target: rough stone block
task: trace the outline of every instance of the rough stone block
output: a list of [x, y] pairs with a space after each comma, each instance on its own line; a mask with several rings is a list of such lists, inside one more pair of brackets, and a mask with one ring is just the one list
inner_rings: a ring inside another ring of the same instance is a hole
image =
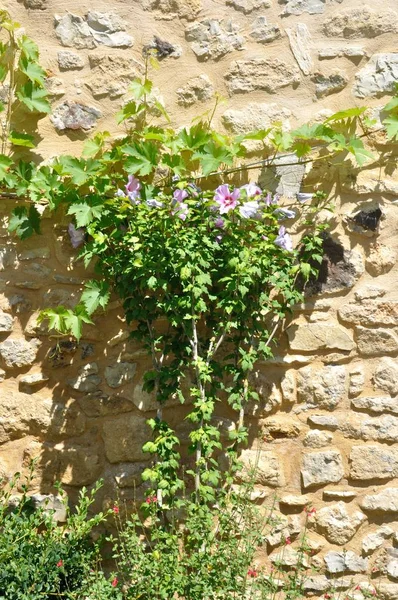
[[346, 375], [344, 366], [336, 365], [328, 365], [318, 369], [308, 366], [297, 371], [297, 398], [299, 402], [304, 402], [311, 406], [333, 410], [346, 397]]
[[326, 538], [329, 542], [334, 544], [343, 545], [353, 538], [357, 530], [366, 518], [364, 514], [358, 511], [349, 513], [344, 502], [339, 502], [334, 505], [325, 507], [318, 510], [315, 517], [316, 527]]
[[375, 511], [396, 513], [398, 510], [398, 488], [386, 488], [379, 493], [373, 494], [365, 495], [359, 502], [361, 508], [365, 511], [369, 511], [373, 512]]
[[300, 79], [299, 72], [296, 66], [287, 63], [276, 58], [251, 58], [253, 59], [240, 60], [234, 61], [225, 76], [227, 82], [227, 86], [230, 94], [245, 93], [257, 90], [262, 90], [271, 94], [276, 92], [282, 88], [299, 83]]
[[151, 431], [149, 427], [146, 423], [146, 419], [140, 417], [135, 414], [125, 414], [105, 422], [103, 426], [103, 436], [105, 447], [105, 454], [110, 463], [125, 462], [138, 462], [150, 458], [150, 456], [142, 451], [142, 447], [151, 437]]
[[309, 351], [335, 349], [349, 351], [353, 349], [355, 345], [347, 330], [335, 325], [312, 323], [308, 323], [304, 325], [291, 325], [287, 330], [290, 349], [297, 351]]
[[351, 467], [350, 470], [350, 477], [355, 480], [392, 479], [398, 475], [398, 449], [387, 447], [380, 445], [363, 445], [361, 446], [354, 446], [351, 451], [350, 458]]
[[398, 352], [398, 338], [391, 330], [382, 328], [373, 329], [369, 329], [365, 327], [357, 326], [356, 331], [358, 349], [361, 354], [365, 356], [378, 356], [388, 354], [394, 354]]
[[38, 349], [41, 343], [38, 339], [33, 339], [28, 342], [24, 339], [8, 339], [0, 344], [0, 354], [7, 368], [19, 368], [32, 365], [35, 361]]
[[329, 483], [338, 483], [344, 476], [344, 468], [341, 454], [337, 449], [313, 453], [307, 453], [303, 455], [301, 473], [304, 487], [306, 488]]
[[253, 477], [256, 483], [272, 487], [279, 487], [284, 485], [284, 476], [281, 462], [276, 453], [272, 451], [254, 450], [249, 449], [243, 451], [240, 458], [243, 464], [243, 468], [239, 476], [244, 481], [251, 481]]

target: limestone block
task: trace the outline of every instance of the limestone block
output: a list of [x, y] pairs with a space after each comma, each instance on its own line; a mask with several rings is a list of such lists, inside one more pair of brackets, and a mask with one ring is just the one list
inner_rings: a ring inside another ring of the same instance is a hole
[[155, 19], [171, 21], [171, 20], [184, 19], [191, 21], [197, 17], [201, 9], [201, 4], [200, 0], [143, 0], [142, 7], [146, 10], [154, 11], [153, 12]]
[[391, 415], [386, 415], [377, 418], [373, 417], [355, 415], [349, 416], [339, 422], [339, 428], [345, 437], [357, 439], [361, 439], [365, 441], [398, 442], [398, 418]]
[[19, 383], [27, 387], [33, 387], [38, 386], [44, 383], [50, 379], [47, 375], [40, 371], [41, 372], [29, 373], [21, 377], [19, 380]]
[[270, 558], [271, 562], [282, 566], [291, 567], [299, 564], [305, 567], [309, 566], [308, 558], [301, 552], [295, 549], [288, 545], [281, 550], [274, 551], [270, 554]]
[[314, 453], [306, 453], [303, 455], [301, 472], [304, 487], [306, 488], [323, 484], [332, 483], [336, 483], [344, 477], [344, 468], [341, 453], [337, 450], [328, 450]]
[[296, 378], [295, 371], [291, 369], [291, 370], [286, 371], [281, 381], [281, 385], [282, 395], [284, 401], [290, 404], [294, 403], [296, 400]]
[[254, 39], [257, 43], [269, 43], [281, 37], [282, 33], [280, 27], [276, 24], [268, 23], [266, 16], [259, 16], [252, 24], [251, 29], [249, 33], [250, 37]]
[[367, 410], [374, 413], [381, 413], [390, 412], [398, 414], [398, 406], [397, 399], [389, 396], [383, 396], [379, 397], [361, 397], [352, 399], [352, 404], [355, 408]]
[[13, 330], [13, 326], [14, 320], [12, 316], [2, 311], [0, 311], [0, 332], [10, 332]]
[[393, 92], [396, 83], [398, 79], [398, 53], [386, 53], [382, 54], [377, 54], [373, 55], [365, 67], [358, 72], [356, 76], [356, 81], [353, 89], [354, 95], [361, 98], [370, 97], [376, 97]]
[[311, 503], [311, 495], [301, 495], [285, 494], [280, 499], [280, 503], [290, 507], [303, 507]]
[[361, 508], [365, 511], [372, 511], [389, 512], [396, 513], [398, 510], [398, 488], [386, 488], [379, 493], [373, 494], [365, 495], [359, 502]]
[[79, 445], [75, 443], [72, 445], [61, 443], [53, 447], [58, 456], [58, 477], [61, 482], [66, 485], [79, 487], [89, 485], [95, 482], [100, 477], [103, 467], [103, 463], [100, 456], [94, 447], [87, 445]]
[[280, 439], [281, 438], [294, 438], [298, 437], [301, 431], [301, 423], [294, 417], [284, 414], [277, 414], [261, 421], [262, 431], [268, 436]]
[[363, 391], [365, 384], [365, 372], [364, 367], [362, 363], [358, 363], [352, 367], [348, 373], [349, 385], [348, 392], [350, 397], [359, 395]]
[[0, 354], [7, 368], [19, 368], [32, 365], [36, 358], [37, 352], [41, 342], [37, 339], [33, 339], [28, 342], [24, 339], [8, 339], [0, 344]]
[[98, 119], [102, 113], [97, 108], [70, 101], [65, 101], [54, 109], [50, 119], [57, 130], [62, 131], [69, 129], [74, 130], [81, 130], [85, 131], [94, 127]]
[[390, 11], [382, 10], [374, 10], [368, 6], [360, 6], [362, 7], [351, 8], [340, 10], [326, 19], [324, 23], [324, 34], [329, 37], [360, 38], [372, 38], [389, 32], [393, 33], [398, 31], [398, 14]]
[[394, 325], [398, 325], [398, 301], [370, 300], [359, 304], [353, 303], [344, 304], [338, 311], [339, 316], [342, 321], [364, 326], [383, 325], [381, 326]]
[[110, 365], [105, 368], [105, 379], [109, 387], [113, 388], [117, 388], [128, 383], [133, 380], [136, 370], [137, 366], [135, 363], [123, 362], [117, 362], [116, 364]]
[[395, 354], [398, 350], [398, 337], [389, 329], [378, 328], [376, 329], [370, 329], [359, 326], [355, 328], [357, 339], [358, 349], [361, 354], [365, 356], [376, 356], [388, 354]]
[[58, 54], [58, 66], [61, 71], [76, 70], [82, 69], [84, 66], [84, 59], [79, 55], [73, 52], [69, 51], [59, 51]]
[[315, 520], [316, 527], [326, 538], [332, 544], [337, 544], [341, 546], [345, 544], [353, 538], [359, 527], [366, 518], [364, 514], [358, 511], [349, 513], [343, 501], [336, 504], [322, 508], [316, 513]]
[[398, 583], [386, 583], [380, 582], [377, 586], [378, 596], [383, 600], [398, 600]]
[[380, 297], [385, 295], [387, 290], [384, 289], [377, 286], [371, 285], [367, 285], [354, 292], [355, 299], [359, 302], [362, 302], [367, 299]]
[[337, 489], [331, 488], [333, 489], [323, 490], [323, 498], [326, 500], [337, 500], [350, 501], [357, 496], [357, 492], [350, 490], [341, 489]]
[[188, 42], [191, 42], [191, 48], [199, 60], [207, 60], [209, 59], [218, 60], [226, 54], [233, 51], [242, 49], [244, 42], [244, 37], [239, 34], [239, 26], [231, 20], [223, 20], [207, 19], [202, 21], [194, 23], [188, 26], [185, 31], [185, 36]]
[[38, 248], [32, 248], [28, 250], [24, 250], [18, 254], [18, 260], [23, 261], [33, 260], [40, 259], [50, 259], [50, 249], [47, 247], [40, 247]]
[[332, 349], [336, 349], [348, 351], [354, 349], [354, 343], [347, 330], [335, 325], [315, 323], [307, 323], [304, 325], [292, 325], [287, 329], [287, 333], [289, 341], [289, 346], [291, 350], [300, 351], [309, 351]]
[[177, 103], [183, 106], [188, 107], [198, 102], [205, 102], [211, 99], [214, 94], [214, 87], [209, 77], [205, 74], [201, 74], [188, 80], [184, 86], [175, 90], [178, 98]]
[[384, 525], [377, 529], [374, 533], [370, 533], [363, 538], [362, 543], [362, 548], [365, 554], [369, 554], [373, 552], [377, 549], [381, 547], [386, 539], [390, 538], [394, 534], [394, 530], [388, 525]]
[[73, 378], [68, 379], [67, 383], [74, 389], [81, 392], [86, 392], [86, 393], [95, 391], [97, 387], [101, 382], [102, 380], [98, 373], [98, 366], [95, 362], [93, 363], [88, 363], [80, 368], [77, 376]]
[[129, 34], [125, 33], [126, 26], [124, 21], [117, 15], [111, 12], [107, 13], [103, 13], [91, 10], [85, 18], [69, 13], [61, 17], [55, 15], [55, 32], [62, 45], [67, 47], [86, 48], [90, 49], [100, 45], [112, 47], [126, 48], [133, 45], [133, 39]]
[[336, 365], [328, 365], [319, 369], [309, 366], [302, 368], [297, 371], [297, 397], [299, 402], [304, 402], [311, 406], [321, 407], [332, 411], [346, 397], [346, 374], [344, 366]]
[[91, 30], [86, 21], [83, 17], [76, 15], [70, 13], [62, 17], [55, 15], [55, 32], [57, 37], [63, 46], [81, 48], [93, 48], [97, 45], [92, 35]]
[[114, 415], [131, 411], [134, 407], [133, 403], [130, 399], [116, 395], [109, 396], [101, 391], [97, 391], [88, 394], [79, 400], [79, 404], [86, 415], [90, 417], [100, 417]]
[[321, 427], [329, 430], [334, 431], [338, 428], [339, 424], [338, 420], [334, 416], [326, 415], [310, 415], [308, 418], [308, 423], [317, 427]]
[[[394, 395], [398, 394], [398, 360], [387, 357], [382, 357], [377, 366], [373, 378], [374, 387]], [[398, 406], [397, 411], [398, 413]]]
[[279, 458], [275, 452], [266, 450], [260, 450], [244, 449], [239, 459], [243, 462], [243, 468], [238, 477], [244, 481], [250, 481], [254, 479], [256, 483], [267, 486], [274, 487], [279, 487], [284, 485], [284, 479], [283, 468]]
[[335, 70], [330, 74], [315, 73], [311, 80], [315, 82], [315, 93], [318, 98], [322, 98], [329, 95], [340, 92], [342, 90], [347, 86], [348, 82], [348, 77], [346, 73], [340, 70]]
[[144, 418], [139, 417], [136, 413], [132, 414], [124, 414], [113, 419], [105, 422], [103, 426], [103, 436], [105, 447], [105, 454], [110, 463], [125, 462], [138, 462], [150, 458], [150, 456], [142, 452], [142, 447], [151, 437], [151, 431]]
[[263, 417], [282, 405], [282, 396], [280, 391], [274, 383], [268, 380], [265, 376], [260, 373], [256, 373], [251, 379], [251, 384], [255, 389], [259, 396], [258, 400], [253, 398], [249, 400], [245, 407], [245, 414], [258, 417]]
[[290, 47], [299, 66], [304, 75], [309, 75], [312, 71], [313, 66], [312, 55], [312, 39], [308, 27], [303, 23], [298, 23], [294, 29], [285, 29], [289, 39]]
[[315, 429], [316, 430], [310, 430], [306, 435], [303, 441], [303, 446], [316, 449], [317, 448], [321, 448], [331, 444], [333, 439], [333, 435], [331, 433]]
[[299, 71], [296, 66], [289, 64], [277, 58], [251, 58], [253, 59], [240, 60], [234, 61], [225, 76], [227, 82], [227, 86], [230, 94], [241, 93], [245, 93], [257, 90], [262, 90], [272, 94], [284, 87], [299, 83], [300, 79]]
[[353, 573], [359, 573], [366, 572], [368, 563], [368, 560], [359, 556], [352, 551], [342, 552], [331, 551], [327, 553], [324, 559], [327, 570], [331, 573], [342, 573], [346, 571]]
[[319, 14], [324, 12], [326, 0], [285, 0], [286, 5], [282, 13], [283, 16], [296, 15], [300, 15], [304, 13], [315, 14]]
[[368, 271], [372, 276], [377, 276], [389, 272], [395, 264], [396, 260], [396, 252], [391, 248], [387, 246], [381, 244], [377, 244], [372, 247], [366, 260], [366, 267]]
[[386, 447], [382, 445], [369, 445], [353, 446], [351, 451], [350, 458], [351, 467], [350, 470], [350, 477], [355, 480], [391, 479], [398, 475], [398, 449], [391, 447]]
[[62, 97], [65, 93], [64, 81], [60, 78], [56, 77], [47, 77], [45, 80], [45, 87], [48, 94], [52, 99]]
[[312, 575], [305, 578], [303, 584], [303, 589], [307, 592], [324, 592], [330, 588], [330, 582], [325, 575]]
[[271, 5], [271, 0], [226, 0], [226, 5], [232, 7], [236, 10], [245, 14], [249, 14], [253, 11], [265, 8], [269, 8]]
[[142, 66], [132, 58], [120, 53], [116, 54], [102, 53], [97, 52], [92, 54], [90, 53], [88, 57], [92, 75], [87, 79], [85, 79], [85, 84], [90, 90], [94, 98], [98, 99], [108, 96], [112, 99], [118, 98], [127, 92], [130, 81], [139, 76], [142, 70]]

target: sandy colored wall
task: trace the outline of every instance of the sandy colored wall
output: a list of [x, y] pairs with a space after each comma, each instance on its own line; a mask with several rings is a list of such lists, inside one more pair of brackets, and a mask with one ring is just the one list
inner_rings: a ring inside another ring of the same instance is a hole
[[[387, 170], [366, 170], [360, 174], [342, 169], [336, 181], [328, 181], [327, 169], [321, 177], [338, 208], [324, 269], [324, 277], [287, 329], [272, 364], [262, 365], [258, 380], [262, 401], [248, 410], [253, 448], [244, 452], [245, 461], [258, 460], [258, 503], [277, 493], [283, 522], [280, 533], [268, 540], [273, 557], [286, 536], [294, 540], [303, 522], [303, 507], [309, 503], [318, 509], [309, 526], [315, 564], [338, 576], [347, 571], [362, 582], [367, 572], [383, 582], [380, 587], [383, 598], [398, 598], [398, 439], [398, 267], [396, 262], [398, 209], [394, 203], [398, 190], [393, 157]], [[83, 141], [97, 128], [117, 133], [113, 116], [124, 100], [129, 79], [142, 69], [142, 48], [157, 36], [166, 55], [153, 78], [177, 127], [210, 108], [216, 91], [228, 100], [216, 112], [216, 122], [231, 131], [242, 132], [282, 119], [288, 127], [345, 107], [365, 103], [377, 109], [398, 79], [398, 0], [364, 4], [356, 0], [218, 0], [171, 0], [72, 2], [67, 5], [53, 0], [12, 0], [3, 4], [39, 44], [53, 97], [53, 115], [39, 122], [41, 141], [37, 152], [45, 159], [61, 152], [80, 153]], [[140, 473], [146, 464], [141, 448], [149, 433], [144, 421], [153, 414], [154, 402], [141, 388], [146, 358], [141, 349], [130, 341], [118, 302], [88, 330], [82, 343], [57, 342], [35, 323], [38, 309], [61, 304], [73, 307], [87, 273], [76, 261], [64, 225], [45, 220], [42, 235], [21, 244], [7, 234], [7, 218], [13, 205], [3, 199], [0, 208], [0, 369], [0, 474], [7, 477], [37, 458], [35, 491], [49, 493], [56, 478], [62, 481], [73, 498], [79, 486], [91, 484], [102, 475], [105, 479], [101, 502], [140, 497]], [[321, 175], [292, 169], [283, 172], [278, 184], [286, 194], [309, 188]], [[360, 209], [381, 209], [383, 215], [375, 232], [352, 223], [348, 217]], [[182, 408], [170, 407], [166, 415], [186, 441]], [[308, 587], [320, 595], [328, 585], [324, 575], [316, 575]], [[229, 429], [231, 414], [220, 414], [220, 428]]]

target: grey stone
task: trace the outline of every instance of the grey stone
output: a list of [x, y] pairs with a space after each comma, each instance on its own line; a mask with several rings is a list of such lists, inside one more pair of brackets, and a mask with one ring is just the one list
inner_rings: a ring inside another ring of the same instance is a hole
[[71, 130], [88, 130], [95, 126], [97, 121], [101, 117], [101, 113], [97, 108], [83, 105], [75, 102], [66, 101], [55, 108], [51, 117], [50, 118], [54, 126], [58, 131]]
[[50, 249], [47, 247], [40, 247], [38, 248], [34, 248], [27, 250], [22, 251], [18, 256], [19, 261], [23, 261], [41, 259], [50, 259]]
[[[382, 357], [377, 366], [373, 377], [373, 381], [375, 388], [385, 391], [392, 395], [396, 395], [398, 392], [398, 360], [387, 357]], [[398, 405], [395, 411], [394, 409], [393, 412], [398, 412]]]
[[330, 588], [330, 582], [325, 575], [311, 575], [304, 578], [303, 585], [303, 589], [307, 592], [324, 592]]
[[338, 450], [329, 450], [313, 453], [307, 453], [303, 455], [301, 473], [304, 487], [306, 488], [323, 484], [332, 483], [336, 483], [342, 479], [344, 475], [344, 469], [341, 455]]
[[362, 6], [360, 7], [350, 8], [343, 10], [339, 10], [337, 14], [333, 14], [325, 20], [323, 29], [326, 36], [336, 38], [336, 37], [353, 38], [372, 38], [390, 32], [398, 32], [398, 15], [391, 11], [377, 11], [373, 10], [368, 6]]
[[352, 400], [352, 405], [356, 408], [371, 411], [369, 412], [380, 413], [390, 412], [398, 414], [398, 406], [397, 399], [389, 396], [374, 397], [370, 397], [362, 397], [356, 398]]
[[282, 13], [283, 16], [296, 15], [300, 15], [304, 13], [315, 14], [319, 14], [324, 12], [325, 8], [325, 4], [326, 0], [288, 0], [284, 9]]
[[351, 466], [350, 471], [350, 477], [355, 480], [392, 479], [398, 475], [398, 449], [386, 447], [382, 445], [363, 445], [361, 446], [353, 446], [351, 450], [350, 459]]
[[383, 296], [386, 294], [386, 290], [377, 286], [367, 285], [354, 292], [355, 299], [359, 302], [363, 302], [363, 301], [371, 298], [375, 298]]
[[95, 391], [97, 387], [102, 381], [101, 377], [98, 374], [98, 365], [95, 363], [89, 363], [79, 368], [79, 373], [77, 377], [68, 379], [67, 383], [74, 389], [81, 392], [86, 392], [86, 393]]
[[285, 495], [280, 498], [280, 503], [291, 507], [303, 507], [311, 503], [311, 497], [307, 495], [299, 495], [287, 494], [289, 495]]
[[233, 51], [242, 49], [244, 42], [244, 37], [239, 34], [239, 26], [230, 20], [223, 20], [207, 19], [202, 21], [193, 23], [186, 28], [185, 32], [185, 36], [188, 42], [191, 42], [191, 49], [199, 60], [206, 60], [210, 59], [217, 60], [221, 58], [226, 54]]
[[266, 16], [260, 16], [252, 23], [252, 27], [249, 34], [253, 39], [255, 41], [261, 43], [269, 43], [281, 37], [282, 33], [280, 27], [276, 24], [268, 24]]
[[79, 55], [73, 52], [69, 51], [59, 51], [58, 54], [58, 64], [61, 71], [76, 70], [81, 70], [84, 66], [84, 59]]
[[109, 387], [113, 388], [117, 388], [123, 385], [132, 381], [136, 371], [136, 364], [127, 362], [119, 362], [105, 368], [105, 378], [107, 383]]
[[323, 243], [323, 247], [324, 255], [317, 280], [308, 284], [306, 290], [307, 295], [332, 293], [344, 291], [354, 286], [364, 272], [365, 268], [363, 256], [361, 252], [356, 250], [347, 250], [338, 242], [330, 237], [326, 237]]
[[282, 550], [278, 550], [272, 553], [269, 558], [271, 562], [280, 565], [287, 567], [291, 567], [297, 565], [298, 563], [304, 567], [308, 567], [309, 565], [307, 557], [301, 552], [295, 549], [290, 546], [285, 546]]
[[145, 418], [141, 418], [135, 414], [124, 414], [111, 420], [106, 420], [103, 426], [103, 435], [105, 447], [105, 454], [110, 463], [127, 462], [138, 462], [144, 460], [149, 459], [150, 455], [146, 454], [142, 451], [142, 447], [150, 438], [151, 432]]
[[222, 115], [222, 120], [225, 127], [230, 131], [237, 134], [243, 134], [260, 129], [268, 128], [275, 122], [280, 121], [288, 125], [288, 120], [291, 115], [291, 111], [282, 107], [276, 103], [248, 103], [243, 110], [229, 109]]
[[14, 248], [10, 246], [0, 246], [0, 271], [4, 271], [8, 267], [12, 266], [16, 266], [17, 262], [17, 257], [16, 252]]
[[376, 356], [388, 354], [394, 354], [398, 352], [398, 337], [388, 329], [377, 328], [375, 329], [370, 329], [358, 326], [356, 329], [356, 333], [358, 349], [361, 354], [365, 356]]
[[229, 70], [226, 74], [227, 86], [230, 94], [243, 93], [251, 92], [257, 90], [265, 91], [271, 94], [276, 93], [282, 88], [290, 85], [294, 85], [300, 83], [300, 77], [299, 72], [296, 66], [287, 63], [277, 58], [254, 58], [250, 59], [233, 61]]
[[135, 488], [139, 487], [142, 483], [142, 474], [145, 469], [149, 465], [146, 463], [135, 463], [131, 464], [128, 463], [118, 466], [117, 470], [114, 475], [115, 481], [118, 487], [123, 489], [131, 487]]
[[372, 97], [378, 97], [388, 93], [392, 93], [398, 80], [398, 53], [386, 53], [382, 54], [377, 54], [373, 55], [365, 67], [358, 72], [356, 76], [356, 81], [353, 90], [354, 94], [359, 98]]
[[8, 339], [0, 344], [0, 355], [5, 363], [6, 366], [10, 368], [19, 368], [32, 365], [36, 358], [37, 352], [41, 342], [37, 339], [30, 340], [29, 342], [23, 339]]
[[383, 525], [373, 533], [371, 533], [364, 537], [362, 541], [362, 548], [365, 554], [369, 554], [373, 552], [377, 549], [381, 547], [386, 539], [390, 538], [394, 533], [393, 529], [387, 525]]
[[177, 103], [183, 106], [188, 107], [198, 102], [204, 102], [210, 100], [214, 94], [214, 87], [210, 80], [206, 74], [201, 74], [188, 80], [186, 84], [182, 87], [177, 89], [176, 93], [178, 97]]
[[13, 326], [14, 320], [12, 316], [2, 311], [0, 311], [0, 332], [10, 332], [13, 330]]
[[398, 488], [387, 488], [378, 493], [367, 495], [359, 501], [360, 507], [365, 511], [372, 511], [389, 512], [396, 513], [398, 510]]
[[255, 10], [266, 8], [268, 8], [272, 5], [270, 0], [227, 0], [226, 2], [227, 6], [232, 6], [236, 10], [245, 14], [248, 14]]
[[345, 304], [338, 310], [338, 314], [341, 320], [345, 322], [363, 326], [375, 326], [380, 325], [384, 327], [390, 325], [394, 326], [398, 325], [398, 301], [374, 300], [360, 302], [360, 304], [352, 303]]
[[356, 532], [362, 523], [366, 518], [364, 514], [358, 511], [349, 513], [344, 502], [341, 501], [331, 506], [327, 506], [318, 510], [315, 516], [316, 525], [329, 542], [338, 545], [343, 545], [353, 538]]
[[332, 443], [333, 437], [331, 433], [323, 431], [318, 430], [310, 430], [306, 435], [303, 441], [303, 446], [311, 448], [322, 448]]
[[324, 558], [327, 570], [331, 573], [342, 573], [346, 571], [353, 573], [359, 573], [366, 572], [367, 568], [368, 560], [360, 557], [352, 551], [342, 552], [331, 551], [326, 554]]
[[79, 404], [86, 415], [90, 417], [100, 417], [112, 415], [115, 415], [133, 410], [134, 406], [130, 399], [116, 395], [110, 396], [101, 391], [97, 391], [88, 394], [79, 400]]
[[262, 171], [259, 178], [259, 185], [264, 189], [268, 189], [278, 194], [287, 198], [295, 198], [300, 191], [305, 172], [305, 165], [299, 163], [299, 158], [290, 155], [285, 157], [277, 157], [273, 162], [273, 166]]
[[63, 46], [70, 47], [74, 46], [77, 48], [94, 48], [96, 43], [92, 35], [92, 32], [86, 21], [83, 17], [68, 13], [62, 17], [58, 16], [55, 16], [55, 32], [57, 37]]
[[32, 502], [35, 509], [39, 508], [44, 510], [44, 512], [52, 516], [54, 520], [60, 523], [65, 523], [67, 516], [67, 502], [64, 501], [62, 497], [51, 494], [46, 495], [42, 494], [33, 494], [31, 497]]
[[357, 492], [349, 490], [332, 489], [328, 489], [323, 491], [323, 498], [326, 500], [337, 500], [350, 501], [357, 496]]
[[308, 27], [303, 23], [298, 23], [294, 29], [285, 29], [289, 39], [290, 47], [299, 66], [304, 75], [308, 75], [312, 72], [313, 64], [311, 53], [312, 47], [312, 39]]
[[323, 48], [319, 50], [318, 55], [319, 59], [332, 59], [338, 57], [345, 57], [351, 59], [359, 59], [366, 56], [366, 52], [362, 47], [358, 46], [347, 46], [345, 47], [329, 47]]
[[350, 370], [348, 374], [349, 384], [348, 392], [350, 397], [359, 395], [363, 391], [365, 384], [365, 372], [364, 367], [362, 363], [355, 365]]
[[366, 267], [369, 272], [372, 276], [377, 276], [389, 272], [395, 264], [396, 260], [396, 252], [391, 248], [385, 245], [381, 244], [376, 244], [371, 248], [366, 260]]
[[294, 370], [289, 370], [285, 372], [285, 373], [281, 381], [281, 386], [282, 396], [284, 401], [290, 404], [294, 403], [296, 400], [296, 375]]
[[338, 428], [339, 424], [338, 420], [334, 416], [324, 415], [312, 415], [308, 417], [308, 422], [313, 425], [334, 431]]
[[297, 398], [299, 402], [304, 402], [313, 407], [318, 407], [333, 410], [346, 396], [346, 391], [345, 386], [346, 378], [345, 367], [338, 365], [328, 365], [319, 369], [309, 366], [299, 369], [297, 373]]
[[344, 72], [340, 71], [336, 71], [329, 75], [325, 75], [321, 73], [316, 73], [312, 79], [316, 85], [315, 86], [315, 91], [317, 98], [320, 98], [339, 92], [345, 88], [348, 83], [348, 77]]
[[367, 441], [398, 442], [398, 418], [391, 415], [384, 415], [378, 418], [367, 416], [353, 414], [340, 422], [339, 427], [345, 437], [357, 439], [361, 439]]
[[340, 350], [349, 351], [354, 348], [354, 343], [347, 330], [337, 325], [312, 323], [307, 323], [302, 325], [291, 325], [286, 331], [288, 336], [290, 349], [297, 351], [307, 351], [309, 352], [317, 350], [335, 349]]

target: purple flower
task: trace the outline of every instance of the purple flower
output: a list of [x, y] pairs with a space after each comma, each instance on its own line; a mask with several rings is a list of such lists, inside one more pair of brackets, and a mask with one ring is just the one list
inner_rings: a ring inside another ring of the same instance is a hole
[[182, 203], [188, 196], [189, 195], [187, 191], [183, 189], [176, 189], [173, 194], [173, 199], [178, 202]]
[[214, 222], [214, 226], [217, 228], [222, 229], [225, 227], [225, 220], [220, 217], [218, 217]]
[[236, 207], [238, 203], [238, 199], [240, 195], [240, 191], [237, 187], [231, 192], [230, 192], [228, 184], [223, 184], [218, 187], [215, 194], [214, 199], [219, 205], [219, 211], [221, 215], [228, 212]]
[[257, 216], [258, 214], [259, 208], [259, 204], [257, 200], [252, 200], [242, 204], [239, 208], [240, 215], [244, 218], [253, 218]]
[[77, 248], [84, 243], [85, 239], [85, 229], [83, 228], [77, 228], [72, 224], [74, 223], [69, 223], [68, 227], [68, 231], [70, 238], [71, 244], [73, 248]]
[[172, 215], [175, 215], [182, 220], [185, 221], [189, 213], [189, 209], [187, 204], [183, 202], [176, 202], [174, 207], [172, 210]]
[[115, 196], [118, 197], [125, 197], [126, 195], [126, 193], [122, 191], [119, 187], [115, 193]]
[[313, 193], [301, 193], [301, 192], [296, 194], [296, 197], [299, 202], [303, 203], [307, 201], [312, 199], [314, 195]]
[[163, 203], [155, 199], [147, 199], [146, 202], [147, 206], [154, 208], [161, 208], [165, 205]]
[[260, 187], [253, 183], [248, 183], [250, 184], [243, 185], [240, 189], [245, 191], [248, 198], [252, 198], [257, 196], [261, 196], [262, 192], [262, 191]]
[[290, 235], [286, 232], [286, 228], [283, 226], [281, 226], [278, 231], [278, 235], [274, 242], [275, 244], [283, 249], [288, 251], [292, 251], [293, 249], [292, 239]]
[[278, 203], [279, 199], [279, 195], [275, 194], [273, 197], [270, 192], [266, 195], [265, 202], [266, 206], [270, 206]]
[[125, 187], [127, 196], [133, 204], [138, 204], [140, 197], [140, 193], [141, 185], [139, 181], [133, 176], [135, 175], [129, 175], [128, 178], [128, 182], [126, 186]]
[[295, 218], [297, 213], [293, 210], [286, 209], [282, 208], [277, 208], [273, 213], [277, 216], [278, 220], [291, 219]]

